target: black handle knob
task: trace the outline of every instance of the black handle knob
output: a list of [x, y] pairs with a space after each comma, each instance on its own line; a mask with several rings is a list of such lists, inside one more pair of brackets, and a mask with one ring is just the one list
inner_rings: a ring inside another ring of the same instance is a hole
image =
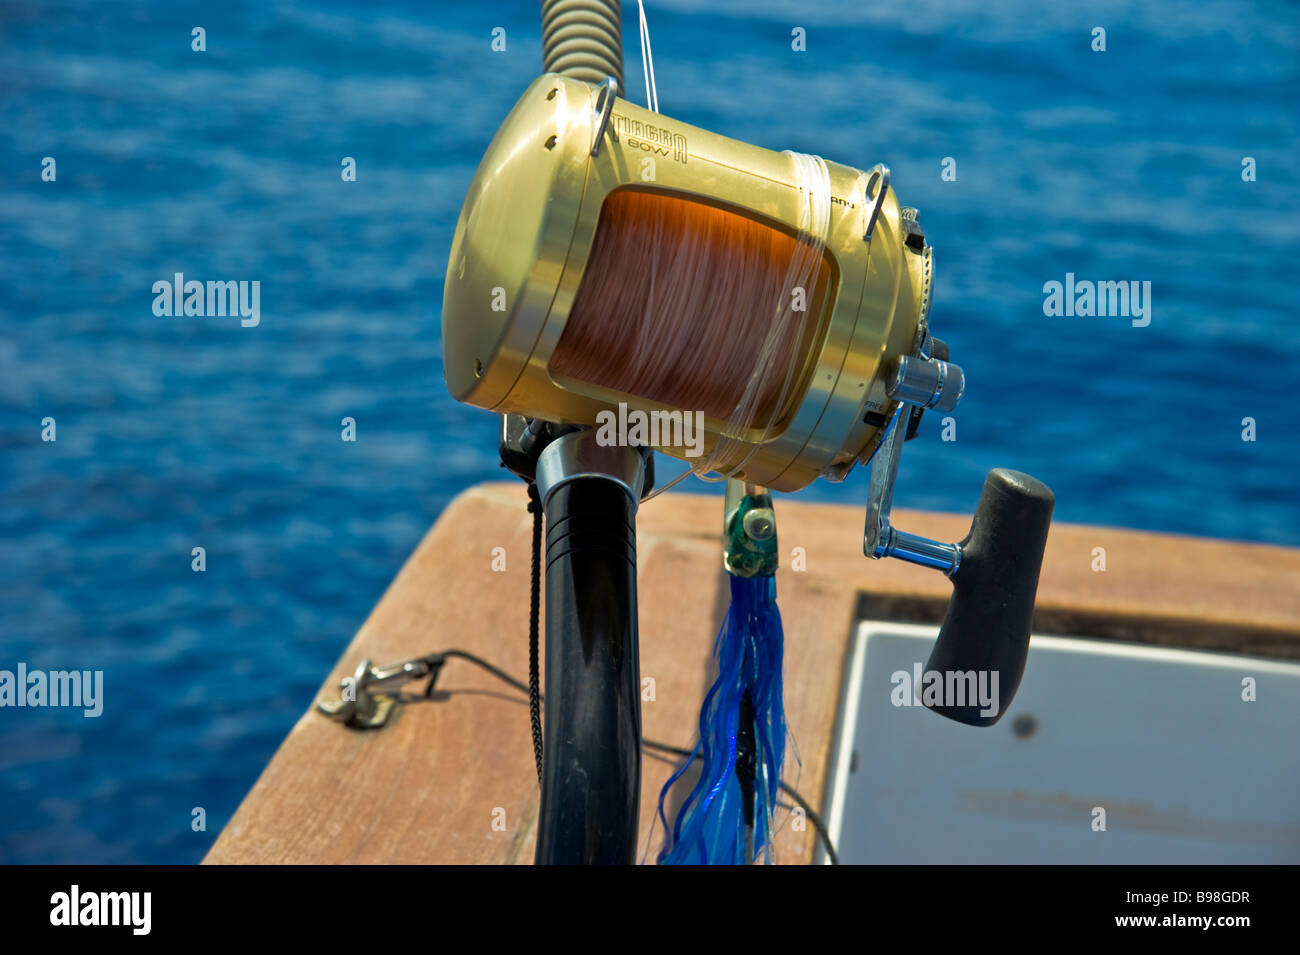
[[987, 476], [968, 536], [961, 543], [961, 562], [951, 577], [954, 589], [942, 627], [925, 669], [944, 674], [943, 704], [927, 704], [932, 710], [960, 722], [977, 726], [991, 726], [999, 720], [1014, 698], [1024, 672], [1040, 569], [1054, 505], [1054, 495], [1046, 485], [1027, 474], [996, 468]]

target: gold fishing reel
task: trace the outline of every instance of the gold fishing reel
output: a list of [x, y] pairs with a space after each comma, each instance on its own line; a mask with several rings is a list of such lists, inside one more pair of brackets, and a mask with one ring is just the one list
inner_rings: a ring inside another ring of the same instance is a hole
[[[708, 470], [776, 490], [795, 491], [821, 476], [840, 481], [855, 462], [870, 459], [905, 406], [952, 409], [964, 388], [964, 376], [928, 334], [932, 257], [915, 211], [900, 206], [884, 164], [867, 170], [754, 146], [654, 113], [621, 99], [613, 79], [598, 85], [548, 72], [532, 83], [504, 121], [478, 167], [457, 223], [443, 297], [443, 353], [446, 382], [454, 398], [485, 409], [577, 426], [596, 426], [603, 413], [699, 417]], [[720, 247], [725, 270], [684, 253], [699, 222]], [[767, 285], [730, 293], [728, 269], [774, 277]], [[661, 435], [643, 443], [687, 461], [692, 450]], [[795, 288], [785, 287], [791, 257], [815, 257]], [[657, 347], [644, 322], [677, 323], [663, 348]], [[649, 215], [643, 236], [625, 224], [634, 215]], [[661, 302], [652, 316], [646, 298]]]
[[[443, 342], [446, 382], [456, 399], [503, 414], [503, 463], [535, 482], [543, 506], [562, 483], [595, 475], [613, 478], [633, 511], [646, 486], [648, 447], [689, 460], [690, 450], [654, 431], [611, 443], [600, 429], [635, 415], [702, 420], [704, 467], [750, 493], [728, 505], [729, 570], [766, 572], [775, 556], [767, 490], [794, 491], [822, 476], [840, 481], [858, 460], [870, 465], [863, 551], [872, 558], [893, 557], [941, 571], [953, 582], [954, 593], [927, 670], [1000, 673], [997, 705], [987, 709], [964, 702], [932, 708], [961, 722], [989, 726], [1000, 718], [1017, 690], [1027, 656], [1037, 582], [1055, 500], [1049, 488], [1030, 476], [1001, 468], [989, 472], [968, 537], [950, 544], [902, 531], [889, 519], [901, 450], [925, 409], [952, 410], [964, 391], [964, 375], [929, 329], [932, 255], [915, 210], [900, 206], [884, 164], [863, 170], [796, 153], [770, 151], [673, 120], [619, 99], [613, 78], [599, 85], [547, 72], [530, 86], [498, 130], [471, 184], [453, 239], [443, 302]], [[544, 432], [554, 439], [531, 461]], [[630, 516], [611, 524], [631, 533]]]

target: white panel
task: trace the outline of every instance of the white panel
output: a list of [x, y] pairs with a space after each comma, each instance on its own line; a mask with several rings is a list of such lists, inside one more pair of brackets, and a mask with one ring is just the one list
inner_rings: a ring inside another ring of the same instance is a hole
[[[893, 706], [891, 674], [927, 660], [937, 628], [864, 622], [856, 635], [845, 699], [847, 712], [834, 757], [829, 827], [843, 863], [1300, 863], [1300, 665], [1243, 657], [1072, 638], [1033, 637], [1024, 681], [1010, 710], [991, 729], [963, 726], [921, 707]], [[1256, 702], [1242, 701], [1242, 679], [1256, 679]], [[1106, 809], [1106, 832], [1093, 831], [1093, 807]]]

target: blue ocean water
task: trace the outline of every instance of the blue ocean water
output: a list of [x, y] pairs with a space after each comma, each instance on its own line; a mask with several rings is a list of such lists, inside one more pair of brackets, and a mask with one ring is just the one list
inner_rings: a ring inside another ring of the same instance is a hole
[[[0, 709], [0, 862], [185, 862], [199, 859], [419, 537], [459, 490], [498, 476], [493, 417], [452, 402], [442, 384], [438, 308], [452, 229], [471, 174], [497, 124], [540, 67], [540, 27], [535, 3], [155, 2], [0, 2], [0, 667], [103, 669], [106, 711], [96, 720], [67, 710]], [[942, 443], [932, 420], [902, 458], [898, 505], [969, 511], [990, 466], [1015, 466], [1056, 489], [1058, 519], [1300, 545], [1299, 341], [1294, 317], [1300, 217], [1300, 14], [1292, 3], [1225, 0], [1044, 4], [1031, 0], [891, 4], [676, 0], [649, 3], [661, 111], [744, 140], [864, 166], [885, 160], [903, 201], [919, 207], [936, 256], [935, 326], [969, 376], [955, 443]], [[152, 284], [174, 275], [261, 282], [261, 323], [154, 317]], [[1045, 317], [1042, 286], [1071, 272], [1080, 278], [1151, 281], [1154, 320], [1143, 329], [1121, 319]], [[857, 503], [866, 497], [860, 472], [845, 485], [815, 485], [802, 498]], [[627, 33], [629, 96], [642, 101], [633, 7]], [[193, 546], [207, 548], [207, 573], [190, 572]], [[341, 157], [356, 158], [357, 182], [340, 181]], [[340, 441], [342, 418], [355, 418], [358, 441]], [[192, 27], [206, 29], [206, 52], [191, 51]], [[41, 441], [43, 418], [57, 420], [57, 442]], [[1257, 441], [1241, 441], [1243, 417], [1256, 419]], [[45, 156], [57, 160], [57, 181], [40, 180]], [[1242, 158], [1255, 158], [1257, 181], [1242, 182]], [[793, 27], [806, 29], [807, 51], [791, 50]], [[1106, 29], [1106, 52], [1091, 50], [1093, 27]], [[956, 181], [940, 179], [943, 157], [956, 159]], [[207, 831], [192, 831], [193, 808], [206, 809]], [[506, 28], [506, 51], [489, 48], [496, 26]]]

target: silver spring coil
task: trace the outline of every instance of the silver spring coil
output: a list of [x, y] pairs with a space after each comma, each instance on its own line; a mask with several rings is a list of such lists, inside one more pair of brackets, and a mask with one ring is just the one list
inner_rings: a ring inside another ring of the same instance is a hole
[[543, 71], [559, 73], [592, 83], [601, 83], [608, 75], [616, 78], [620, 92], [624, 90], [622, 33], [621, 26], [621, 0], [542, 0]]

